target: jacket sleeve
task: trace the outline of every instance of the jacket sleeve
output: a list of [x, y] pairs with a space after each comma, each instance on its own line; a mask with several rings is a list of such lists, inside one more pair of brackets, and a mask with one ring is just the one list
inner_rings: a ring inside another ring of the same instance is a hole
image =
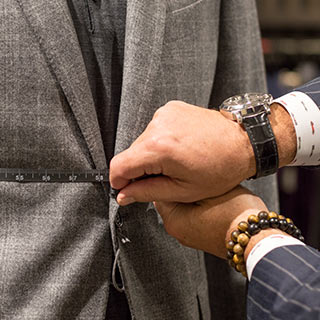
[[216, 64], [216, 69], [211, 98], [210, 105], [216, 108], [227, 98], [233, 95], [248, 92], [267, 92], [266, 83], [265, 68], [262, 50], [260, 30], [255, 0], [221, 0], [220, 17], [218, 58]]
[[320, 253], [316, 250], [308, 246], [294, 246], [296, 245], [277, 248], [261, 259], [255, 268], [250, 282], [248, 287], [247, 306], [248, 319], [281, 319], [285, 320], [292, 319], [298, 320], [301, 319], [320, 319]]
[[320, 109], [320, 77], [318, 77], [311, 81], [296, 89], [295, 90], [295, 91], [299, 91], [304, 93], [308, 95], [316, 104]]

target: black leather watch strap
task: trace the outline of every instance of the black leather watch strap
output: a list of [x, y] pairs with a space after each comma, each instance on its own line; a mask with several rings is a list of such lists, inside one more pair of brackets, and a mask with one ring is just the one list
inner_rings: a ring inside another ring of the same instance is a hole
[[279, 165], [278, 152], [277, 146], [274, 134], [269, 121], [267, 113], [263, 112], [264, 113], [250, 117], [243, 118], [243, 125], [248, 134], [250, 140], [254, 151], [256, 162], [256, 175], [250, 178], [253, 179], [269, 175], [275, 173], [277, 170]]

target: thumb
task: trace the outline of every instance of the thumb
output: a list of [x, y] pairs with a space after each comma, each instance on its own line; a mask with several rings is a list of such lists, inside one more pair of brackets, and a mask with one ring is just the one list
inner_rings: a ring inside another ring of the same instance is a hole
[[183, 202], [183, 198], [185, 198], [185, 193], [182, 188], [178, 183], [178, 182], [166, 176], [158, 176], [154, 177], [145, 179], [132, 182], [120, 191], [117, 197], [117, 201], [119, 205], [124, 206], [136, 202], [142, 202], [163, 201], [168, 202], [175, 201], [179, 202], [179, 201]]
[[163, 173], [162, 169], [164, 165], [163, 164], [162, 157], [154, 152], [147, 149], [143, 143], [136, 143], [126, 150], [113, 157], [110, 163], [110, 183], [112, 188], [117, 189], [121, 189], [128, 185], [132, 179], [140, 178], [147, 174], [150, 175], [158, 175]]

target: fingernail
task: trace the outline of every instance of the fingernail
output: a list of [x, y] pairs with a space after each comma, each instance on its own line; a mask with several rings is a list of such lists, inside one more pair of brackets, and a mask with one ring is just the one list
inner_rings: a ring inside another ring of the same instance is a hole
[[134, 198], [132, 197], [123, 197], [119, 196], [117, 199], [118, 204], [122, 206], [125, 206], [133, 203], [136, 202]]

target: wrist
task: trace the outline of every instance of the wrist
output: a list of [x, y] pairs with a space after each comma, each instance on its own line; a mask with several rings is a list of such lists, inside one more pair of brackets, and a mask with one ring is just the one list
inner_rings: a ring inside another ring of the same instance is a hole
[[277, 145], [279, 158], [279, 167], [285, 166], [291, 163], [295, 157], [297, 148], [296, 137], [295, 129], [290, 116], [284, 107], [277, 103], [273, 103], [270, 108], [271, 108], [271, 114], [269, 117], [270, 123], [274, 133]]
[[[279, 104], [274, 103], [270, 106], [271, 112], [269, 119], [270, 123], [275, 136], [276, 141], [278, 150], [279, 162], [279, 168], [287, 165], [291, 163], [296, 155], [297, 147], [296, 136], [295, 129], [290, 116], [286, 109]], [[255, 157], [251, 143], [247, 134], [245, 130], [241, 126], [242, 132], [242, 140], [243, 150], [246, 161], [246, 165], [245, 170], [244, 179], [254, 176], [256, 173], [256, 162]]]
[[261, 230], [258, 234], [251, 237], [249, 242], [248, 243], [244, 252], [244, 257], [245, 263], [251, 251], [255, 246], [256, 244], [265, 238], [271, 235], [278, 234], [280, 234], [286, 236], [291, 236], [286, 233], [282, 231], [279, 229], [268, 229], [264, 230]]
[[244, 164], [243, 169], [242, 180], [245, 180], [256, 175], [256, 161], [254, 151], [247, 132], [246, 131], [243, 127], [239, 125], [240, 129], [241, 137], [241, 142], [243, 158], [244, 159], [243, 164]]
[[[295, 157], [297, 148], [296, 137], [295, 129], [290, 116], [286, 109], [279, 104], [274, 103], [270, 106], [271, 112], [269, 119], [276, 141], [277, 145], [279, 161], [279, 168], [287, 165], [291, 163]], [[243, 175], [244, 179], [254, 176], [256, 173], [256, 161], [254, 152], [249, 138], [247, 133], [245, 129], [241, 126], [241, 142], [243, 154], [245, 161], [244, 171]]]
[[[253, 250], [256, 244], [263, 239], [272, 235], [285, 235], [287, 234], [301, 241], [305, 241], [301, 234], [301, 230], [294, 225], [292, 220], [274, 212], [261, 211], [257, 214], [250, 215], [247, 220], [241, 221], [226, 240], [227, 256], [230, 265], [236, 269], [236, 271], [241, 272], [246, 277], [248, 276], [246, 270], [246, 262], [251, 250]], [[236, 218], [233, 224], [232, 222], [232, 226], [239, 221]], [[241, 219], [245, 216], [241, 215]]]
[[[275, 173], [278, 168], [278, 152], [275, 137], [269, 121], [270, 105], [272, 98], [271, 94], [253, 93], [246, 93], [244, 94], [236, 95], [228, 98], [221, 104], [220, 109], [221, 114], [227, 118], [236, 121], [246, 132], [241, 143], [237, 148], [238, 156], [241, 160], [242, 155], [246, 155], [245, 166], [245, 173], [243, 178], [257, 178], [269, 175]], [[242, 173], [241, 167], [237, 170]]]

